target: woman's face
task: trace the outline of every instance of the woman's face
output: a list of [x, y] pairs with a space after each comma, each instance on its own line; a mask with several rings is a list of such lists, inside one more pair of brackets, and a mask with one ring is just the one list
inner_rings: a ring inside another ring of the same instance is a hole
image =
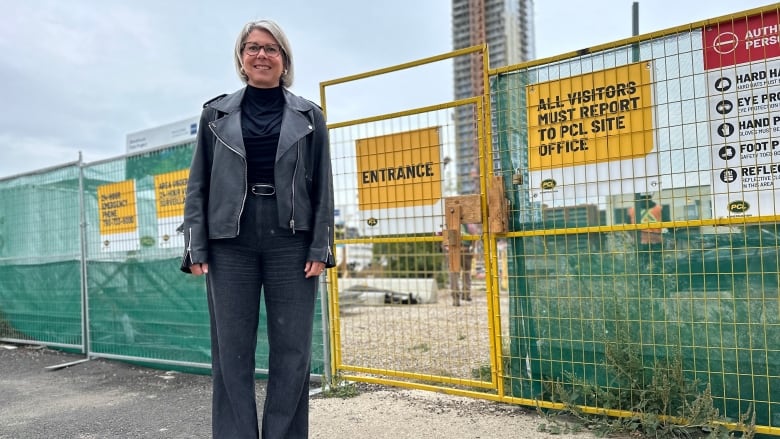
[[243, 45], [242, 54], [242, 66], [244, 71], [248, 78], [248, 84], [258, 88], [272, 88], [280, 86], [280, 81], [284, 68], [284, 56], [279, 45], [270, 33], [264, 30], [254, 29], [247, 37]]

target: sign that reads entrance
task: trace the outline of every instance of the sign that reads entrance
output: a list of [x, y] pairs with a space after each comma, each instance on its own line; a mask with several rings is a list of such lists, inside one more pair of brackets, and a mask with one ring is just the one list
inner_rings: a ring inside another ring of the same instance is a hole
[[358, 192], [359, 210], [364, 211], [368, 210], [402, 208], [431, 205], [441, 200], [440, 148], [439, 127], [435, 127], [357, 140]]
[[365, 236], [381, 236], [414, 233], [432, 233], [440, 229], [442, 222], [442, 183], [441, 140], [440, 127], [432, 127], [356, 140], [356, 154], [358, 205], [358, 217], [362, 227], [360, 233]]
[[529, 171], [597, 163], [646, 156], [653, 148], [651, 89], [651, 65], [647, 61], [527, 86], [529, 137]]

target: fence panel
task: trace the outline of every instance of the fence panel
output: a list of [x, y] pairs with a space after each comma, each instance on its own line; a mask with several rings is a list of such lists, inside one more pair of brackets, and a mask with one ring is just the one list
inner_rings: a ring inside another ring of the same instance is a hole
[[[177, 229], [182, 221], [184, 197], [193, 144], [186, 144], [89, 165], [89, 173], [102, 176], [102, 180], [86, 190], [88, 251], [87, 265], [90, 351], [97, 355], [118, 358], [148, 359], [152, 362], [209, 368], [211, 361], [208, 311], [204, 278], [185, 275], [179, 271], [184, 245], [182, 232]], [[320, 373], [324, 370], [323, 341], [321, 319], [317, 317], [313, 342], [313, 372]], [[267, 370], [268, 352], [265, 334], [265, 311], [262, 305], [256, 356], [258, 370]]]
[[[769, 102], [778, 91], [780, 59], [772, 51], [756, 50], [741, 59], [742, 48], [724, 54], [717, 37], [733, 31], [742, 37], [771, 24], [777, 29], [778, 9], [766, 8], [761, 14], [741, 15], [571, 57], [497, 72], [493, 82], [495, 131], [501, 164], [508, 192], [512, 205], [508, 238], [510, 286], [509, 300], [501, 315], [510, 318], [503, 338], [509, 340], [504, 378], [508, 396], [554, 401], [562, 397], [561, 389], [584, 392], [574, 402], [587, 406], [634, 411], [641, 391], [656, 389], [664, 378], [684, 390], [682, 381], [709, 385], [716, 407], [731, 421], [754, 409], [761, 432], [780, 433], [780, 351], [775, 341], [780, 335], [778, 315], [778, 205], [777, 155], [772, 150], [778, 136], [778, 105]], [[630, 381], [625, 369], [631, 369], [638, 382]]]
[[0, 338], [24, 342], [32, 341], [77, 349], [83, 348], [81, 300], [81, 219], [79, 205], [79, 165], [72, 164], [56, 168], [0, 181]]
[[193, 144], [179, 146], [91, 164], [85, 167], [92, 175], [100, 176], [99, 180], [90, 183], [85, 190], [87, 229], [87, 291], [90, 352], [97, 355], [147, 359], [201, 365], [210, 365], [208, 317], [203, 279], [183, 275], [179, 270], [183, 248], [183, 234], [175, 230], [182, 220], [182, 210], [188, 170]]
[[[456, 108], [465, 108], [472, 115], [481, 111], [477, 99], [459, 106], [453, 103], [370, 120], [346, 123], [331, 128], [330, 135], [336, 192], [337, 222], [337, 276], [332, 283], [335, 287], [333, 320], [336, 368], [342, 372], [354, 373], [366, 380], [398, 380], [421, 383], [445, 383], [480, 388], [492, 386], [490, 341], [484, 273], [476, 271], [485, 254], [468, 252], [468, 244], [462, 246], [470, 261], [459, 274], [450, 273], [442, 238], [445, 198], [459, 194], [453, 177], [458, 166], [476, 167], [477, 163], [460, 163], [454, 160], [455, 132], [452, 120]], [[471, 231], [464, 230], [464, 243], [480, 242], [482, 232], [472, 227]]]

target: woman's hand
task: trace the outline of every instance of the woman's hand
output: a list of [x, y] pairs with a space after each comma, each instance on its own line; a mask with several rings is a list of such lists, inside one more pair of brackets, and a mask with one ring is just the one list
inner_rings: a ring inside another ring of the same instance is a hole
[[320, 276], [323, 272], [325, 267], [325, 263], [320, 261], [307, 261], [304, 269], [306, 278], [315, 277]]
[[208, 263], [198, 263], [190, 265], [191, 274], [198, 276], [209, 273], [208, 272]]

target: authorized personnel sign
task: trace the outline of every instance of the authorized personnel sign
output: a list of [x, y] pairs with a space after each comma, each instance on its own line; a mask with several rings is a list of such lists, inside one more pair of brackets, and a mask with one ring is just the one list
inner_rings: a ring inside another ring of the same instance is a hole
[[[557, 199], [574, 197], [576, 192], [585, 192], [594, 196], [613, 195], [607, 180], [617, 181], [617, 187], [628, 188], [619, 176], [632, 174], [619, 173], [622, 162], [646, 159], [654, 149], [653, 114], [651, 73], [652, 62], [640, 62], [632, 64], [527, 86], [527, 105], [529, 145], [529, 176], [534, 197], [550, 198], [555, 194]], [[646, 176], [657, 180], [657, 159], [653, 164], [629, 163], [634, 176], [642, 178], [642, 184], [630, 186], [629, 191], [646, 191]], [[586, 185], [596, 185], [585, 191]]]
[[776, 9], [762, 14], [708, 26], [704, 30], [704, 59], [707, 81], [712, 170], [713, 213], [716, 218], [776, 215], [780, 200], [780, 19]]
[[780, 57], [780, 33], [778, 27], [778, 10], [772, 10], [764, 13], [745, 18], [736, 19], [708, 26], [704, 30], [704, 42], [705, 46], [704, 57], [705, 70], [708, 70]]
[[439, 127], [433, 127], [356, 140], [358, 201], [361, 218], [367, 226], [370, 235], [406, 233], [433, 232], [440, 221], [433, 220], [432, 216], [441, 215], [442, 181], [440, 152], [441, 146]]
[[103, 185], [97, 187], [97, 193], [99, 224], [102, 246], [101, 251], [127, 251], [138, 250], [140, 246], [138, 231], [138, 222], [136, 206], [136, 197], [135, 180], [127, 180], [125, 181]]
[[185, 169], [154, 176], [155, 193], [158, 228], [158, 246], [162, 248], [179, 247], [184, 246], [183, 235], [175, 230], [183, 221], [184, 204], [189, 171], [188, 169]]

